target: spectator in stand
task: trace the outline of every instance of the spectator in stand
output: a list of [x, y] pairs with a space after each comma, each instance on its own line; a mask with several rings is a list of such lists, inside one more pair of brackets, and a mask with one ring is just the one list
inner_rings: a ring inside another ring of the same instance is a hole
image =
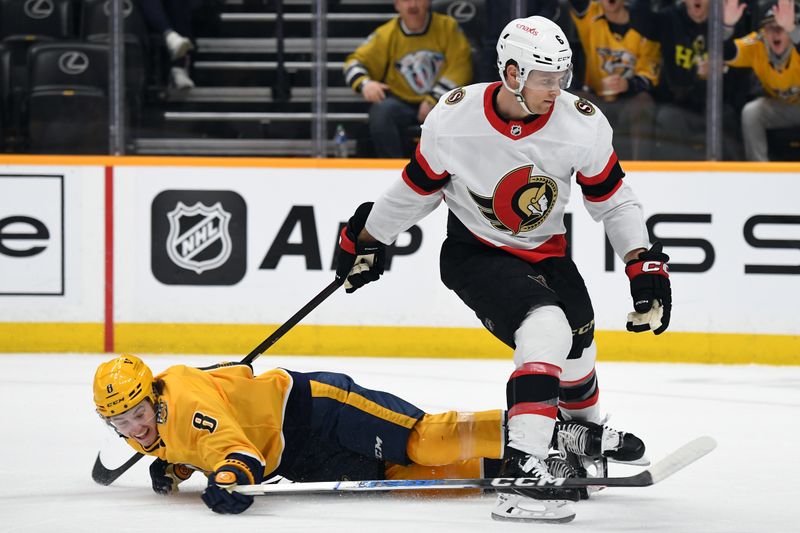
[[202, 0], [137, 0], [146, 21], [151, 31], [163, 37], [171, 62], [169, 77], [171, 86], [180, 91], [191, 90], [195, 85], [189, 74], [190, 60], [189, 54], [194, 48], [192, 41], [192, 12], [202, 4]]
[[572, 17], [585, 55], [585, 91], [589, 93], [588, 98], [599, 106], [618, 135], [615, 142], [620, 159], [651, 159], [651, 151], [648, 145], [651, 140], [655, 106], [651, 91], [657, 82], [660, 59], [659, 44], [644, 37], [632, 27], [630, 13], [622, 0], [570, 0]]
[[344, 71], [346, 82], [372, 104], [369, 115], [370, 132], [377, 157], [400, 158], [409, 156], [404, 141], [404, 132], [411, 126], [423, 123], [428, 114], [444, 93], [470, 82], [472, 78], [471, 49], [457, 22], [451, 17], [430, 11], [430, 0], [394, 0], [394, 6], [399, 15], [378, 28], [345, 60]]
[[761, 4], [760, 30], [737, 40], [732, 38], [733, 27], [739, 21], [746, 6], [737, 0], [725, 0], [724, 11], [725, 36], [724, 55], [727, 64], [734, 67], [744, 67], [752, 69], [767, 95], [758, 97], [746, 104], [742, 110], [742, 125], [746, 158], [751, 161], [769, 161], [766, 131], [772, 128], [800, 127], [800, 55], [797, 48], [800, 43], [800, 28], [798, 18], [800, 10], [792, 0], [769, 0]]
[[[662, 160], [704, 160], [706, 156], [705, 146], [706, 128], [706, 84], [708, 69], [708, 55], [707, 42], [709, 11], [709, 0], [685, 0], [667, 5], [654, 12], [652, 4], [655, 0], [638, 0], [631, 8], [632, 25], [644, 36], [659, 43], [663, 60], [659, 81], [654, 90], [654, 95], [657, 102], [654, 127], [655, 157]], [[723, 148], [725, 159], [736, 159], [741, 152], [737, 111], [745, 101], [737, 102], [741, 95], [746, 95], [750, 77], [738, 72], [726, 72], [724, 80], [723, 131]]]

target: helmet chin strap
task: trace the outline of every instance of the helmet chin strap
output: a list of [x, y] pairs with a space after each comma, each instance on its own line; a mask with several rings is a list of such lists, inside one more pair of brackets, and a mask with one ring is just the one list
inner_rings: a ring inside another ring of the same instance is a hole
[[501, 78], [503, 84], [508, 90], [514, 94], [515, 98], [524, 111], [529, 115], [535, 115], [535, 113], [529, 109], [526, 103], [522, 94], [522, 89], [524, 86], [524, 80], [518, 76], [516, 78], [519, 86], [515, 89], [511, 88], [508, 84], [504, 75]]

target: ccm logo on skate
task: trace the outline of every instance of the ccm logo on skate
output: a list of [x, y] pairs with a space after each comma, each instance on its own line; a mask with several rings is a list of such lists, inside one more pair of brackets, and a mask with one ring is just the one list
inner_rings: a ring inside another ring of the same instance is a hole
[[492, 485], [496, 487], [510, 487], [514, 486], [518, 487], [533, 486], [541, 486], [545, 485], [550, 486], [559, 486], [563, 484], [564, 479], [556, 478], [556, 481], [551, 483], [547, 483], [542, 480], [531, 478], [494, 478], [491, 482]]

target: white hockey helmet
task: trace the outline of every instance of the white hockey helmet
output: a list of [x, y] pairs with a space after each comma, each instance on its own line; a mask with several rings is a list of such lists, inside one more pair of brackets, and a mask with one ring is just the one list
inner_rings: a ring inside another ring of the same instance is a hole
[[[522, 87], [531, 71], [565, 72], [560, 88], [568, 88], [572, 77], [572, 51], [566, 36], [558, 25], [545, 17], [531, 15], [531, 17], [515, 19], [508, 23], [502, 31], [497, 43], [497, 65], [501, 79], [506, 87], [513, 92], [525, 110], [530, 113], [521, 96]], [[517, 78], [519, 86], [516, 90], [509, 88], [505, 78], [505, 69], [509, 61], [514, 61], [519, 71]]]

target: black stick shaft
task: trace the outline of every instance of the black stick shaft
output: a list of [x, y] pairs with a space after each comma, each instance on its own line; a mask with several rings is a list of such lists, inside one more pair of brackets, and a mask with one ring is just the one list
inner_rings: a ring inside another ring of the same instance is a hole
[[273, 333], [252, 350], [242, 361], [242, 363], [250, 364], [260, 355], [269, 348], [313, 310], [339, 288], [343, 284], [343, 280], [337, 278], [332, 282], [318, 294], [294, 315], [290, 318]]

